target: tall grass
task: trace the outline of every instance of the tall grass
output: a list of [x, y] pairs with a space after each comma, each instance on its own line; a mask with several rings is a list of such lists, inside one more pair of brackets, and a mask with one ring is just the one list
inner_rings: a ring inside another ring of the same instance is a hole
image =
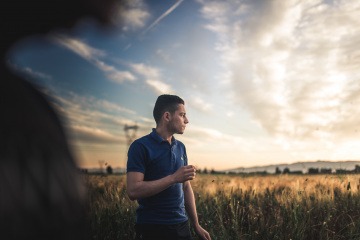
[[90, 202], [89, 215], [90, 222], [93, 239], [105, 240], [126, 239], [134, 239], [135, 235], [133, 228], [135, 220], [135, 211], [137, 206], [136, 202], [133, 202], [128, 199], [126, 193], [126, 189], [125, 176], [104, 176], [88, 175], [90, 176], [85, 176], [88, 187], [89, 198]]
[[[360, 239], [360, 175], [276, 175], [244, 177], [233, 175], [199, 175], [192, 182], [196, 200], [199, 219], [202, 226], [209, 231], [213, 239], [222, 239], [226, 240], [235, 239], [314, 239], [318, 240], [327, 239]], [[125, 182], [125, 176], [86, 176], [90, 199], [90, 210], [89, 214], [93, 239], [134, 239], [135, 210], [137, 206], [136, 202], [132, 202], [126, 197]]]

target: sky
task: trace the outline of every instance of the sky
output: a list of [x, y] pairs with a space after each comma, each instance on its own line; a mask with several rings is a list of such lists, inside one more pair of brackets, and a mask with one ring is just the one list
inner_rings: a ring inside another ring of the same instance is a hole
[[138, 138], [151, 132], [155, 125], [152, 114], [154, 104], [159, 94], [176, 94], [184, 99], [189, 123], [184, 134], [174, 136], [186, 145], [189, 163], [201, 168], [225, 170], [241, 167], [323, 160], [339, 161], [360, 159], [360, 20], [360, 0], [177, 0], [157, 1], [133, 0], [127, 2], [127, 10], [111, 30], [101, 29], [97, 23], [90, 19], [81, 20], [72, 31], [59, 29], [46, 36], [33, 36], [18, 43], [11, 52], [8, 62], [11, 67], [45, 92], [61, 115], [74, 154], [81, 168], [90, 168], [108, 165], [114, 167], [124, 167], [126, 163], [128, 144], [124, 126], [138, 125], [137, 131], [127, 132]]

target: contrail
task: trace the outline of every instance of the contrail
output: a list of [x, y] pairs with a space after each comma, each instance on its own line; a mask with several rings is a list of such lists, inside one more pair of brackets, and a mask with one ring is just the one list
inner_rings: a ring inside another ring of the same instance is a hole
[[184, 0], [179, 0], [165, 12], [159, 17], [147, 28], [146, 28], [142, 34], [144, 35], [151, 29], [159, 23], [162, 19], [168, 15], [178, 7]]

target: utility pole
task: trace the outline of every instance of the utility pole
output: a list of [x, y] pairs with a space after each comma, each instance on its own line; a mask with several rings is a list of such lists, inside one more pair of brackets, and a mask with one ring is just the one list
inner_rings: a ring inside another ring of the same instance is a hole
[[102, 175], [104, 172], [104, 168], [103, 170], [104, 164], [104, 160], [99, 160], [98, 163], [99, 161], [100, 171]]
[[[137, 124], [133, 125], [129, 125], [125, 124], [124, 129], [127, 142], [127, 147], [125, 151], [127, 152], [131, 144], [135, 139], [136, 137], [136, 133], [139, 128], [139, 126]], [[124, 169], [126, 169], [127, 155], [128, 154], [125, 154], [125, 158]]]
[[139, 128], [137, 124], [133, 125], [129, 125], [125, 124], [124, 128], [125, 134], [127, 141], [127, 146], [129, 147], [134, 140], [135, 140], [136, 136], [137, 129]]

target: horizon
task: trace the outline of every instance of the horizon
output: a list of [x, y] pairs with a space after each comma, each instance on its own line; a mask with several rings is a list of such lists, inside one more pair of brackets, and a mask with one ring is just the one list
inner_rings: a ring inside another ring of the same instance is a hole
[[[202, 172], [205, 168], [209, 171], [213, 170], [215, 171], [222, 172], [226, 172], [235, 170], [246, 169], [266, 168], [273, 167], [275, 168], [284, 166], [285, 167], [298, 164], [306, 165], [307, 164], [326, 163], [330, 162], [336, 164], [336, 163], [340, 164], [359, 163], [360, 165], [360, 159], [358, 160], [342, 160], [338, 161], [324, 160], [317, 160], [299, 161], [288, 163], [282, 163], [280, 164], [274, 163], [267, 165], [256, 165], [245, 167], [237, 167], [230, 169], [221, 169], [207, 168], [205, 167], [200, 169]], [[113, 170], [116, 169], [126, 170], [126, 168], [119, 166], [113, 166], [106, 164], [102, 167], [102, 168], [98, 166], [96, 168], [95, 166], [90, 168], [83, 168], [79, 167], [79, 169], [84, 170], [91, 170], [89, 169], [96, 170], [102, 169], [105, 171], [106, 167], [110, 166]], [[339, 168], [341, 169], [348, 170], [346, 167], [344, 168]]]
[[104, 31], [93, 20], [85, 19], [77, 24], [73, 31], [60, 30], [44, 37], [36, 36], [24, 39], [15, 46], [9, 56], [8, 62], [14, 71], [42, 88], [63, 117], [63, 123], [69, 137], [69, 141], [79, 166], [83, 168], [96, 167], [103, 161], [112, 166], [125, 166], [128, 140], [123, 127], [137, 125], [136, 138], [148, 134], [155, 125], [152, 116], [153, 106], [158, 95], [165, 93], [176, 94], [184, 99], [189, 123], [184, 134], [174, 136], [185, 144], [190, 164], [209, 169], [226, 169], [268, 164], [281, 164], [302, 159], [328, 159], [335, 162], [344, 159], [360, 159], [360, 95], [359, 72], [360, 66], [358, 42], [360, 38], [360, 2], [341, 0], [284, 1], [178, 0], [166, 1], [125, 1], [128, 10], [122, 17], [124, 22], [115, 26], [111, 31]]

